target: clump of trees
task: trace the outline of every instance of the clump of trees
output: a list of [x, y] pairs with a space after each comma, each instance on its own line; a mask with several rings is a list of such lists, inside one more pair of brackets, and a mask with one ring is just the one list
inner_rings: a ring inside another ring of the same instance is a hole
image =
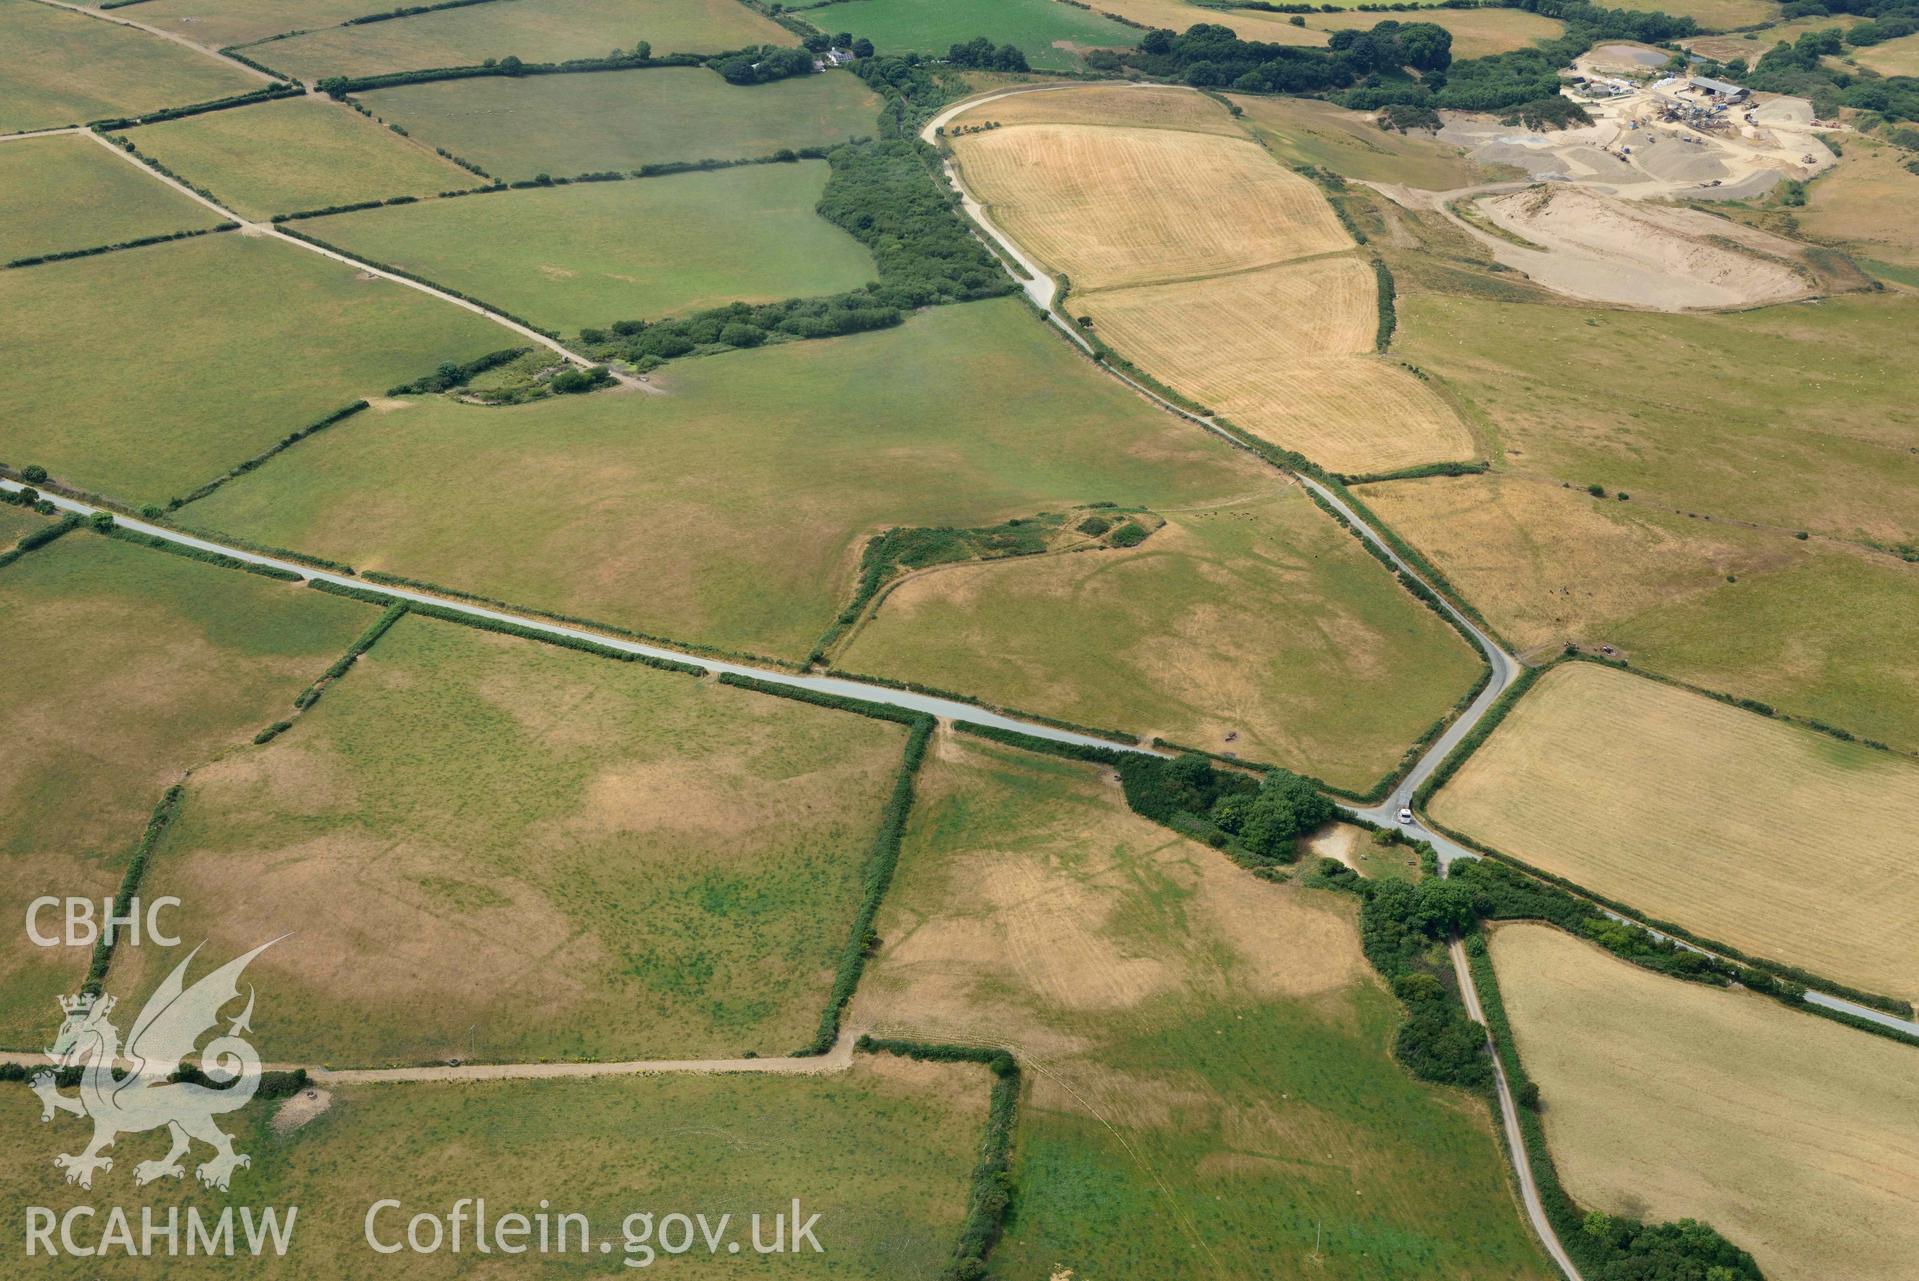
[[1023, 72], [1029, 70], [1027, 58], [1017, 46], [1006, 44], [995, 47], [987, 37], [979, 36], [968, 42], [951, 44], [947, 54], [947, 63], [967, 69], [989, 70], [1005, 72]]
[[765, 46], [758, 50], [736, 54], [712, 63], [713, 68], [730, 83], [738, 85], [752, 85], [812, 74], [815, 70], [813, 53], [803, 48]]
[[1908, 76], [1879, 77], [1835, 68], [1825, 59], [1843, 54], [1846, 45], [1870, 44], [1893, 36], [1880, 34], [1910, 28], [1919, 32], [1919, 5], [1896, 11], [1890, 6], [1879, 7], [1874, 0], [1835, 0], [1830, 11], [1860, 13], [1877, 8], [1884, 15], [1863, 26], [1869, 28], [1864, 42], [1835, 27], [1803, 33], [1790, 45], [1780, 41], [1762, 56], [1745, 81], [1754, 89], [1809, 97], [1818, 116], [1833, 117], [1843, 106], [1873, 112], [1888, 120], [1919, 120], [1919, 78]]
[[1726, 1240], [1713, 1227], [1689, 1218], [1675, 1222], [1646, 1225], [1628, 1218], [1592, 1211], [1585, 1216], [1581, 1234], [1606, 1252], [1607, 1258], [1592, 1275], [1595, 1281], [1764, 1281], [1753, 1257]]

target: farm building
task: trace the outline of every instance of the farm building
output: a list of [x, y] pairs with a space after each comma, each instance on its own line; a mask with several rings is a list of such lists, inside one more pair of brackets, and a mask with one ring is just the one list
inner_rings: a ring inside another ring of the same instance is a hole
[[1708, 77], [1692, 77], [1689, 83], [1693, 91], [1710, 97], [1717, 102], [1734, 103], [1742, 101], [1748, 97], [1750, 92], [1747, 88]]

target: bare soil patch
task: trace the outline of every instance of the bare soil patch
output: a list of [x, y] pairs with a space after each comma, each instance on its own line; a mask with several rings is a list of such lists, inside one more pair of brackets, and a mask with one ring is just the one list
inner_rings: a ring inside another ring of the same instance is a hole
[[1481, 199], [1476, 207], [1501, 228], [1544, 248], [1544, 252], [1497, 240], [1492, 243], [1494, 256], [1551, 289], [1581, 299], [1630, 305], [1665, 311], [1762, 305], [1809, 296], [1816, 288], [1810, 273], [1799, 267], [1800, 245], [1697, 211], [1626, 202], [1578, 188], [1558, 185]]

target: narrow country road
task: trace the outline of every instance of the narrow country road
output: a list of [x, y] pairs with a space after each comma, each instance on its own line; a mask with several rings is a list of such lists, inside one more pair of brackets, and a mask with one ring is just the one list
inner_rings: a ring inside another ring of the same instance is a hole
[[[1445, 613], [1477, 644], [1492, 672], [1486, 688], [1428, 749], [1382, 804], [1355, 812], [1378, 825], [1398, 827], [1412, 837], [1431, 842], [1444, 866], [1457, 858], [1475, 858], [1479, 855], [1423, 825], [1417, 818], [1402, 824], [1397, 817], [1412, 795], [1507, 690], [1521, 671], [1518, 661], [1404, 561], [1372, 524], [1324, 484], [1300, 473], [1289, 473], [1344, 517], [1369, 544], [1381, 552], [1394, 569], [1429, 588]], [[1514, 1171], [1533, 1230], [1569, 1281], [1584, 1281], [1545, 1216], [1531, 1174], [1511, 1092], [1495, 1058], [1497, 1091]], [[957, 167], [949, 162], [945, 169], [978, 227], [1014, 259], [1042, 278], [1046, 275], [992, 220], [979, 216], [980, 205], [964, 185]], [[1189, 412], [1101, 360], [1098, 366], [1162, 408], [1231, 441], [1231, 436], [1212, 420]], [[1029, 282], [1025, 290], [1052, 323], [1090, 357], [1094, 349], [1052, 306], [1057, 290], [1050, 278], [1044, 286]], [[1011, 90], [952, 105], [933, 118], [922, 132], [922, 139], [932, 144], [937, 128], [963, 110], [1019, 90]], [[1483, 1023], [1478, 998], [1461, 949], [1454, 956], [1467, 1011]]]
[[[248, 563], [287, 571], [307, 581], [321, 581], [491, 621], [504, 622], [536, 633], [587, 641], [614, 650], [691, 665], [714, 675], [728, 673], [774, 684], [925, 713], [942, 720], [1008, 730], [1061, 743], [1154, 754], [1149, 749], [1010, 716], [960, 701], [836, 677], [798, 673], [689, 653], [576, 626], [415, 589], [379, 583], [206, 539], [118, 512], [109, 512], [121, 527], [184, 547], [215, 553]], [[37, 491], [58, 509], [86, 517], [109, 510], [41, 488]], [[0, 491], [17, 492], [29, 486], [0, 477]]]
[[[1402, 825], [1397, 815], [1450, 752], [1467, 735], [1520, 674], [1522, 665], [1443, 593], [1438, 591], [1401, 557], [1370, 522], [1331, 489], [1310, 476], [1288, 472], [1338, 513], [1399, 572], [1431, 589], [1446, 615], [1473, 639], [1493, 673], [1487, 687], [1429, 748], [1382, 803], [1353, 812], [1373, 823], [1401, 828], [1408, 836], [1432, 843], [1443, 863], [1480, 856], [1415, 819]], [[966, 186], [957, 167], [949, 160], [944, 168], [967, 213], [990, 240], [1033, 276], [1022, 285], [1028, 297], [1045, 313], [1047, 320], [1090, 358], [1096, 349], [1053, 307], [1058, 283], [993, 221]], [[1161, 408], [1242, 448], [1234, 438], [1210, 418], [1191, 413], [1106, 362], [1097, 362], [1100, 368]], [[954, 117], [979, 105], [1013, 95], [1069, 89], [1076, 85], [1046, 85], [998, 90], [947, 106], [921, 129], [922, 140], [935, 145], [939, 130]]]
[[[1522, 1200], [1529, 1221], [1555, 1263], [1570, 1281], [1582, 1281], [1582, 1275], [1565, 1250], [1547, 1218], [1527, 1159], [1524, 1136], [1520, 1126], [1516, 1103], [1501, 1062], [1488, 1031], [1487, 1044], [1492, 1061], [1501, 1120]], [[1468, 1016], [1483, 1027], [1488, 1026], [1471, 974], [1463, 943], [1455, 939], [1450, 945], [1451, 956]]]

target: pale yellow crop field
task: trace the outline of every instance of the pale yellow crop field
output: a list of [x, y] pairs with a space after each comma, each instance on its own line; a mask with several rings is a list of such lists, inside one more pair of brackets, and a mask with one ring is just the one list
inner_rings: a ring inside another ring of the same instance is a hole
[[964, 178], [1001, 227], [1050, 269], [1067, 274], [1079, 291], [1216, 274], [1354, 246], [1315, 186], [1275, 163], [1257, 144], [1245, 139], [1164, 129], [1047, 124], [1004, 128], [960, 137], [953, 144]]
[[1919, 1074], [1913, 1049], [1789, 1010], [1762, 996], [1692, 984], [1640, 969], [1547, 925], [1509, 923], [1494, 930], [1491, 952], [1522, 1060], [1541, 1090], [1548, 1144], [1567, 1191], [1583, 1205], [1651, 1220], [1699, 1217], [1750, 1253], [1771, 1281], [1896, 1281], [1910, 1276], [1919, 1246]]
[[1919, 868], [1913, 856], [1912, 816], [1919, 811], [1919, 766], [1909, 760], [1821, 735], [1620, 671], [1581, 662], [1548, 672], [1432, 802], [1432, 813], [1445, 824], [1544, 870], [1757, 956], [1788, 962], [1838, 981], [1907, 998], [1919, 995]]
[[1042, 124], [1124, 125], [1129, 128], [1157, 128], [1243, 137], [1241, 126], [1214, 101], [1197, 91], [1181, 87], [1107, 82], [1031, 89], [989, 98], [954, 117], [947, 126], [949, 132], [992, 123], [1002, 126]]
[[1081, 300], [1075, 310], [1092, 316], [1099, 336], [1150, 373], [1264, 439], [1300, 452], [1336, 472], [1382, 471], [1473, 456], [1472, 437], [1447, 405], [1412, 373], [1372, 356], [1378, 317], [1376, 279], [1368, 264], [1354, 256], [1283, 265], [1228, 277], [1101, 292]]

